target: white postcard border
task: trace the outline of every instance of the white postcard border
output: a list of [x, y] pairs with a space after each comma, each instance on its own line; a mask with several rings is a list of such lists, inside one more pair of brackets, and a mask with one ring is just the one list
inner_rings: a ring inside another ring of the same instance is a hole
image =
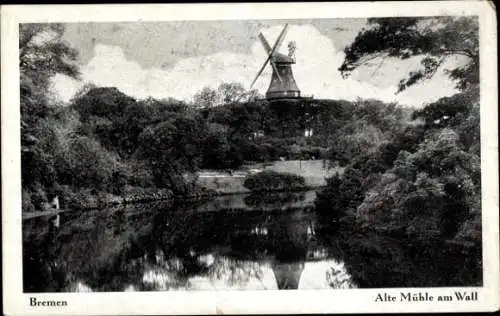
[[[485, 311], [497, 310], [499, 306], [499, 292], [498, 173], [498, 135], [497, 108], [498, 100], [496, 19], [493, 4], [483, 1], [428, 1], [430, 2], [342, 3], [288, 3], [149, 5], [127, 5], [5, 6], [1, 8], [2, 134], [2, 200], [4, 312], [9, 315], [86, 314], [176, 314], [269, 313], [406, 312]], [[430, 16], [435, 15], [478, 15], [480, 24], [481, 130], [483, 265], [484, 286], [480, 288], [412, 288], [390, 289], [312, 290], [266, 291], [218, 291], [106, 293], [60, 293], [24, 294], [22, 290], [21, 218], [19, 78], [18, 55], [18, 24], [25, 22], [82, 22], [198, 20], [287, 19], [393, 16]], [[399, 296], [400, 292], [426, 292], [434, 296], [449, 295], [461, 291], [478, 290], [480, 300], [473, 302], [442, 302], [382, 303], [373, 301], [378, 293], [387, 293]], [[69, 303], [67, 307], [29, 307], [29, 298], [35, 296], [39, 299], [65, 300]]]

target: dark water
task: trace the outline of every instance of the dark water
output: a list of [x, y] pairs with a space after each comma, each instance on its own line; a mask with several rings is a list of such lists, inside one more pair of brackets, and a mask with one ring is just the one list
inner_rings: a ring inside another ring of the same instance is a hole
[[356, 287], [339, 256], [317, 238], [316, 226], [318, 221], [311, 207], [315, 197], [314, 191], [290, 194], [276, 194], [271, 196], [247, 195], [224, 196], [198, 205], [188, 205], [143, 204], [127, 207], [77, 213], [62, 213], [59, 228], [51, 228], [46, 217], [24, 221], [24, 286], [26, 292], [77, 291], [138, 291], [262, 289], [345, 288]]
[[169, 205], [165, 204], [143, 204], [92, 211], [61, 213], [59, 228], [55, 228], [46, 216], [23, 221], [23, 279], [25, 292], [126, 291], [282, 289], [315, 289], [456, 286], [480, 286], [482, 282], [481, 248], [465, 251], [444, 242], [431, 240], [426, 243], [417, 243], [403, 235], [387, 236], [356, 230], [355, 225], [325, 225], [325, 219], [318, 218], [313, 208], [315, 191], [289, 194], [224, 196], [198, 204]]

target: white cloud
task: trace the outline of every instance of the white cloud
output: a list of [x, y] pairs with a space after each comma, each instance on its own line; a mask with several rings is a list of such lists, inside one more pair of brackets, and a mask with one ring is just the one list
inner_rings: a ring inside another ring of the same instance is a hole
[[[266, 54], [260, 43], [256, 40], [250, 54], [223, 52], [205, 56], [182, 59], [169, 69], [145, 68], [133, 60], [128, 60], [119, 46], [99, 45], [95, 46], [94, 57], [81, 69], [84, 82], [92, 82], [98, 86], [114, 86], [129, 95], [139, 98], [151, 97], [158, 98], [171, 97], [188, 100], [205, 86], [217, 87], [221, 82], [239, 82], [248, 87], [265, 59]], [[394, 95], [397, 83], [401, 78], [393, 74], [395, 67], [393, 62], [378, 69], [377, 82], [373, 83], [359, 75], [344, 80], [337, 70], [344, 58], [344, 53], [314, 27], [310, 25], [290, 25], [287, 35], [280, 49], [281, 53], [287, 54], [287, 42], [293, 40], [297, 43], [296, 58], [297, 63], [293, 67], [294, 76], [303, 95], [313, 95], [317, 98], [328, 98], [339, 99], [374, 98], [386, 101], [398, 101], [404, 104], [419, 105], [454, 93], [453, 84], [442, 74], [438, 74], [429, 82], [414, 87], [398, 95]], [[62, 100], [67, 101], [83, 83], [78, 83], [58, 75], [54, 80], [55, 88]], [[264, 94], [268, 87], [272, 68], [268, 66], [254, 86]], [[261, 30], [272, 46], [281, 29], [280, 25], [270, 28]], [[400, 71], [403, 75], [409, 71], [403, 62], [399, 62]], [[391, 74], [384, 77], [384, 72]]]
[[78, 91], [83, 85], [83, 83], [67, 76], [61, 74], [57, 74], [51, 79], [52, 83], [52, 89], [55, 93], [56, 98], [64, 102], [68, 102]]

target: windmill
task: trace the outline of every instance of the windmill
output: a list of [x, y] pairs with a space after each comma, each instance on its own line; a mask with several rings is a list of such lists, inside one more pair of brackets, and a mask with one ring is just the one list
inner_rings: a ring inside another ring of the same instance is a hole
[[293, 76], [291, 65], [296, 63], [293, 57], [295, 50], [295, 42], [290, 42], [288, 46], [289, 52], [288, 56], [277, 52], [283, 41], [287, 32], [288, 24], [286, 24], [276, 40], [272, 48], [262, 33], [259, 33], [259, 38], [268, 56], [249, 88], [251, 89], [264, 70], [268, 63], [270, 63], [273, 70], [270, 84], [266, 94], [266, 99], [287, 99], [300, 98], [300, 92]]

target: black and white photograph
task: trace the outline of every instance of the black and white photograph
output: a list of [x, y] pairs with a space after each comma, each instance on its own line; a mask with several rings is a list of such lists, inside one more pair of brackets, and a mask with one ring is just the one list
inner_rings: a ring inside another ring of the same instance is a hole
[[[28, 21], [17, 24], [18, 44], [18, 68], [20, 195], [20, 280], [26, 307], [58, 313], [46, 306], [65, 306], [65, 299], [43, 299], [37, 293], [178, 292], [257, 291], [263, 295], [270, 291], [326, 290], [345, 293], [363, 289], [404, 289], [391, 294], [373, 291], [371, 302], [383, 304], [389, 301], [473, 304], [480, 300], [477, 289], [485, 286], [484, 216], [486, 212], [499, 212], [484, 202], [484, 152], [492, 145], [484, 140], [482, 63], [490, 63], [482, 58], [479, 14], [444, 14], [430, 15], [282, 18], [236, 18], [115, 21]], [[428, 289], [456, 288], [441, 296], [429, 294]]]

